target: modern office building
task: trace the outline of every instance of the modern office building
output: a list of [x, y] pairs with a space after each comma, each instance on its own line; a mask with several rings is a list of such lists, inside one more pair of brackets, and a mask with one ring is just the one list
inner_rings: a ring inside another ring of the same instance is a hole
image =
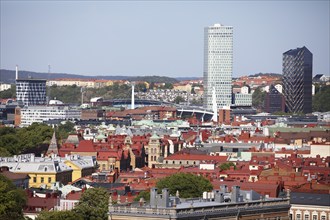
[[46, 122], [50, 120], [58, 119], [63, 120], [67, 120], [80, 119], [81, 117], [81, 110], [69, 106], [63, 105], [41, 105], [39, 106], [24, 106], [24, 107], [20, 109], [21, 122], [20, 126], [28, 126], [35, 122], [40, 123]]
[[46, 80], [42, 79], [16, 79], [16, 93], [17, 101], [21, 101], [23, 105], [29, 106], [34, 105], [45, 105], [46, 103]]
[[270, 91], [266, 93], [264, 105], [265, 108], [264, 111], [269, 113], [280, 112], [284, 112], [285, 110], [285, 100], [283, 95], [274, 85], [270, 85], [269, 90]]
[[221, 108], [224, 106], [230, 106], [232, 103], [232, 87], [233, 57], [233, 27], [229, 26], [225, 26], [220, 24], [215, 24], [214, 26], [206, 27], [204, 30], [204, 71], [203, 75], [204, 85], [204, 100], [203, 107], [207, 109], [212, 109], [212, 91], [214, 87], [215, 89], [217, 106], [219, 110]]
[[233, 104], [236, 106], [252, 106], [252, 94], [250, 93], [251, 94], [235, 93], [237, 94], [233, 94]]
[[297, 113], [301, 112], [304, 113], [312, 113], [312, 62], [313, 56], [311, 52], [305, 47], [290, 50], [284, 53], [283, 54], [283, 90], [285, 98], [286, 106], [288, 112]]

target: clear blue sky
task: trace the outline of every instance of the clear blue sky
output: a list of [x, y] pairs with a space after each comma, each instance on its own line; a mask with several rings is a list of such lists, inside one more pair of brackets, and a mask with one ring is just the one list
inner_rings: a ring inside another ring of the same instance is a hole
[[203, 77], [203, 37], [204, 27], [219, 23], [234, 27], [234, 76], [239, 76], [262, 72], [282, 73], [282, 55], [285, 51], [299, 47], [306, 46], [314, 55], [313, 75], [320, 73], [329, 74], [329, 40], [329, 0], [322, 1], [139, 1], [6, 1], [1, 0], [0, 68], [14, 70], [16, 63], [21, 69], [39, 72], [47, 72], [50, 63], [52, 72], [91, 75], [157, 75], [174, 77], [183, 76]]

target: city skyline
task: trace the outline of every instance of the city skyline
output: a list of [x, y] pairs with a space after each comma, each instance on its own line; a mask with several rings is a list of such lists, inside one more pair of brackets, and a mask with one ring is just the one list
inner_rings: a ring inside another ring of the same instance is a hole
[[163, 1], [159, 2], [145, 1], [133, 2], [129, 1], [67, 2], [0, 1], [1, 7], [0, 69], [14, 69], [16, 64], [23, 70], [39, 72], [47, 72], [49, 63], [54, 73], [66, 73], [88, 75], [124, 75], [128, 76], [149, 75], [157, 75], [173, 77], [203, 77], [203, 31], [204, 27], [219, 23], [234, 27], [233, 77], [263, 72], [282, 73], [282, 53], [290, 48], [296, 48], [306, 46], [314, 53], [313, 68], [313, 74], [329, 74], [329, 1], [297, 1], [281, 2], [237, 1], [233, 2], [221, 1], [210, 1], [206, 2], [198, 1]]

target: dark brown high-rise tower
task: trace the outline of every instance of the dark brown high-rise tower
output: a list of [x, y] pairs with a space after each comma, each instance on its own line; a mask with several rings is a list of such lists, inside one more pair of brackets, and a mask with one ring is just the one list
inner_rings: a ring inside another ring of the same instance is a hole
[[284, 53], [283, 54], [283, 91], [284, 93], [287, 112], [296, 113], [312, 113], [312, 66], [313, 56], [311, 52], [305, 47], [290, 50]]

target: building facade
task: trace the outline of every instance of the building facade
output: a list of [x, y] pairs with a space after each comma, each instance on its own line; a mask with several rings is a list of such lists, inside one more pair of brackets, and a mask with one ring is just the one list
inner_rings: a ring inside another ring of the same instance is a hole
[[275, 86], [271, 85], [269, 88], [269, 92], [266, 93], [264, 107], [265, 105], [265, 112], [271, 113], [278, 112], [284, 112], [285, 110], [285, 100], [283, 95], [282, 94]]
[[73, 107], [62, 105], [53, 105], [45, 106], [47, 105], [44, 105], [40, 106], [26, 106], [22, 108], [21, 108], [20, 112], [21, 116], [21, 126], [28, 126], [32, 124], [33, 122], [42, 123], [49, 120], [58, 119], [64, 120], [75, 119], [80, 119], [81, 117], [81, 110], [72, 108]]
[[290, 207], [289, 198], [281, 199], [272, 198], [270, 199], [260, 199], [260, 195], [259, 195], [253, 191], [243, 191], [237, 186], [233, 186], [231, 192], [227, 191], [226, 186], [221, 186], [221, 189], [203, 193], [203, 198], [195, 199], [188, 199], [184, 200], [179, 197], [179, 191], [176, 196], [171, 196], [168, 189], [162, 189], [161, 194], [157, 194], [157, 188], [152, 188], [150, 191], [150, 203], [145, 205], [140, 201], [138, 206], [134, 204], [112, 204], [114, 199], [110, 195], [109, 202], [109, 207], [108, 220], [116, 220], [131, 219], [137, 220], [152, 219], [156, 220], [164, 219], [201, 220], [205, 219], [224, 220], [243, 220], [260, 219], [264, 220], [268, 219], [289, 220], [289, 216], [288, 214]]
[[233, 102], [235, 105], [236, 106], [252, 106], [252, 94], [236, 93], [237, 94], [233, 94]]
[[293, 192], [291, 194], [290, 202], [291, 200], [290, 219], [295, 220], [329, 220], [330, 218], [330, 194], [305, 193]]
[[304, 113], [312, 113], [312, 66], [313, 54], [305, 47], [301, 47], [303, 48], [292, 49], [284, 53], [283, 54], [283, 90], [285, 98], [286, 106], [288, 112], [297, 113], [301, 112]]
[[46, 104], [46, 80], [40, 79], [17, 79], [16, 82], [16, 93], [17, 101], [21, 101], [24, 105], [28, 106], [35, 105], [42, 105]]
[[0, 91], [4, 91], [10, 89], [11, 88], [11, 84], [0, 83]]
[[229, 26], [224, 26], [220, 24], [215, 24], [214, 26], [206, 27], [204, 30], [204, 71], [203, 75], [204, 85], [204, 100], [203, 107], [207, 109], [212, 109], [212, 91], [215, 87], [216, 99], [218, 109], [224, 106], [230, 106], [232, 102], [232, 85], [233, 57], [233, 27]]

